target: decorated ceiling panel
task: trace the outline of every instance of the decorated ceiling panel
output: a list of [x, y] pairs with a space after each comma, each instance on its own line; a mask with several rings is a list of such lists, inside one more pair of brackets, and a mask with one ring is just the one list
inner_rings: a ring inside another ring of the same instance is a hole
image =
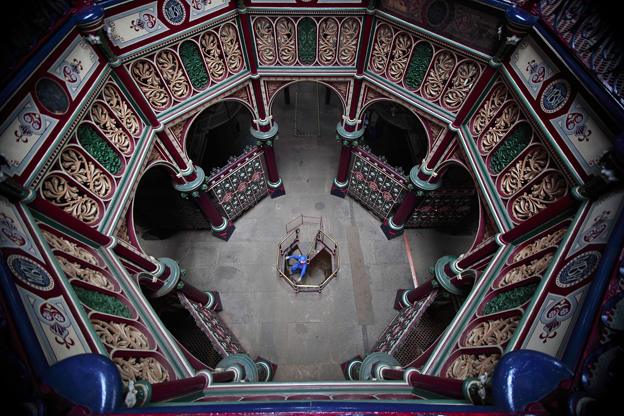
[[101, 222], [126, 171], [145, 127], [138, 115], [133, 109], [114, 80], [110, 78], [103, 86], [65, 143], [41, 180], [38, 191], [40, 196], [89, 226], [96, 226]]
[[368, 71], [378, 77], [384, 78], [393, 84], [406, 90], [424, 99], [428, 102], [451, 113], [457, 113], [466, 98], [478, 80], [483, 69], [483, 64], [452, 50], [442, 47], [428, 39], [414, 34], [384, 21], [380, 21], [376, 26], [372, 40], [372, 45], [369, 52]]
[[321, 66], [354, 67], [362, 23], [361, 18], [353, 17], [285, 16], [280, 17], [264, 16], [252, 16], [252, 22], [257, 58], [260, 67], [307, 66]]
[[399, 17], [420, 27], [426, 29], [490, 55], [494, 54], [497, 46], [497, 30], [503, 23], [501, 17], [486, 11], [473, 4], [448, 0], [381, 0], [379, 4], [381, 9]]
[[569, 76], [560, 72], [550, 58], [534, 40], [527, 38], [518, 45], [509, 62], [510, 73], [527, 94], [525, 94], [526, 100], [547, 129], [564, 148], [570, 150], [570, 162], [584, 176], [590, 173], [596, 173], [599, 169], [599, 159], [611, 147], [610, 138], [613, 134], [601, 122], [585, 98], [578, 92]]
[[509, 217], [515, 225], [527, 220], [569, 193], [568, 179], [559, 166], [557, 158], [537, 132], [505, 82], [499, 80], [493, 84], [485, 98], [477, 108], [468, 124], [468, 130], [474, 141], [478, 153], [485, 166], [485, 174], [490, 177]]
[[185, 102], [190, 98], [205, 91], [209, 90], [246, 69], [246, 64], [241, 45], [237, 26], [234, 21], [230, 21], [179, 42], [142, 57], [126, 64], [127, 69], [152, 108], [158, 113]]

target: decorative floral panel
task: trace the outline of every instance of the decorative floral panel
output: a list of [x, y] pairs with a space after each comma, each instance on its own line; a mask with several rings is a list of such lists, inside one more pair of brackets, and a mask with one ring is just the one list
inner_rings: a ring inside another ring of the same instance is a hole
[[113, 81], [109, 79], [87, 109], [68, 140], [55, 158], [39, 185], [39, 194], [45, 199], [86, 224], [96, 226], [100, 223], [132, 156], [144, 129], [143, 123], [121, 91]]
[[516, 224], [525, 221], [569, 193], [567, 181], [550, 152], [537, 134], [504, 82], [498, 81], [493, 86], [468, 123], [469, 130], [476, 142], [478, 151], [482, 157], [511, 219]]
[[[116, 276], [114, 276], [97, 250], [42, 223], [38, 223], [41, 231], [61, 269], [72, 286], [77, 298], [85, 309], [95, 332], [102, 342], [119, 369], [124, 383], [130, 380], [166, 381], [175, 375], [168, 370], [169, 366], [161, 355], [157, 353], [159, 348], [124, 292]], [[167, 374], [160, 377], [153, 376], [152, 370], [158, 374]], [[136, 371], [129, 369], [133, 366], [137, 367]], [[123, 360], [119, 359], [120, 353], [124, 356]], [[151, 370], [143, 369], [148, 366]]]
[[505, 351], [509, 342], [519, 328], [519, 324], [530, 302], [534, 297], [539, 283], [555, 260], [555, 252], [566, 233], [571, 221], [566, 220], [531, 238], [522, 243], [508, 255], [501, 269], [491, 274], [485, 290], [476, 299], [470, 317], [463, 326], [459, 336], [453, 342], [453, 347], [441, 367], [440, 375], [458, 379], [478, 376], [486, 372], [491, 375], [491, 370]]
[[252, 25], [259, 66], [343, 66], [354, 67], [361, 27], [361, 19], [354, 17], [311, 17], [285, 16], [276, 18], [265, 16], [252, 16]]
[[237, 27], [234, 22], [230, 21], [204, 31], [185, 40], [161, 49], [157, 52], [142, 57], [127, 65], [129, 72], [147, 100], [156, 112], [161, 112], [184, 101], [190, 97], [211, 87], [228, 78], [241, 72], [246, 66], [244, 59]]
[[470, 58], [463, 57], [456, 52], [442, 47], [430, 41], [405, 30], [400, 29], [386, 22], [380, 22], [376, 27], [373, 39], [368, 66], [368, 70], [422, 97], [436, 105], [450, 112], [455, 113], [460, 109], [464, 101], [478, 80], [483, 68], [482, 64]]

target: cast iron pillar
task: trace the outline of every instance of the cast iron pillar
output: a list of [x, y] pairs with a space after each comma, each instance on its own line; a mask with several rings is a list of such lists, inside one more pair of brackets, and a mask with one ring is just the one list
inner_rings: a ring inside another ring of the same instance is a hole
[[408, 189], [401, 203], [395, 213], [382, 222], [381, 228], [388, 239], [393, 239], [403, 234], [405, 226], [418, 203], [420, 199], [424, 196], [425, 192], [432, 191], [438, 189], [442, 183], [434, 173], [428, 176], [428, 180], [424, 180], [419, 177], [419, 173], [421, 172], [420, 165], [416, 165], [412, 169], [409, 176], [410, 182]]
[[341, 150], [337, 175], [333, 182], [331, 190], [331, 194], [338, 197], [344, 198], [348, 191], [348, 178], [350, 165], [351, 161], [352, 149], [358, 145], [360, 140], [364, 133], [364, 129], [354, 130], [356, 123], [352, 123], [348, 120], [345, 120], [344, 127], [342, 122], [339, 122], [336, 127], [337, 133], [336, 139], [341, 142]]
[[235, 228], [235, 226], [222, 216], [214, 205], [207, 193], [208, 187], [203, 169], [200, 167], [194, 166], [191, 172], [186, 176], [175, 176], [173, 186], [181, 195], [185, 199], [193, 199], [200, 209], [202, 213], [209, 222], [211, 226], [212, 234], [218, 238], [228, 241]]
[[276, 122], [271, 123], [270, 127], [259, 121], [260, 129], [255, 129], [253, 126], [249, 129], [252, 136], [257, 139], [257, 145], [262, 149], [264, 157], [265, 164], [267, 171], [267, 182], [270, 198], [276, 198], [285, 194], [285, 190], [282, 179], [279, 175], [273, 145], [274, 141], [279, 137], [277, 136], [279, 127]]

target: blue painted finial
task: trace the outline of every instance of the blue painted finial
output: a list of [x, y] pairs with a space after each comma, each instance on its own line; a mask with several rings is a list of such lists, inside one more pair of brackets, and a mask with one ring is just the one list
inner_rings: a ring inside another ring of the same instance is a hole
[[533, 26], [537, 23], [538, 18], [525, 10], [521, 8], [517, 7], [511, 7], [506, 10], [506, 18], [509, 23], [515, 26], [519, 26], [528, 28]]
[[89, 353], [73, 356], [58, 362], [48, 368], [42, 376], [42, 382], [50, 387], [54, 392], [73, 403], [86, 407], [94, 413], [107, 413], [119, 408], [122, 402], [123, 388], [121, 377], [115, 364], [108, 358], [98, 354]]
[[517, 350], [504, 355], [496, 366], [492, 379], [492, 391], [495, 403], [499, 408], [511, 413], [523, 412], [529, 404], [542, 400], [556, 389], [562, 381], [573, 377], [573, 372], [561, 362], [551, 356], [541, 352], [530, 350]]
[[92, 5], [85, 7], [80, 10], [77, 15], [78, 23], [80, 25], [88, 25], [99, 21], [103, 18], [104, 14], [103, 8], [99, 5]]

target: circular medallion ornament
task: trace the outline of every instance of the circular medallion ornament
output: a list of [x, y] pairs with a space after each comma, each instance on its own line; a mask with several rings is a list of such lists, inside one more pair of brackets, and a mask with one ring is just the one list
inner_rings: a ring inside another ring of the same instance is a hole
[[574, 258], [567, 263], [559, 273], [556, 279], [557, 286], [564, 288], [572, 286], [588, 278], [594, 271], [598, 265], [601, 255], [601, 253], [597, 251], [591, 251], [582, 254]]
[[41, 105], [49, 112], [53, 114], [60, 115], [65, 114], [69, 107], [69, 99], [65, 91], [58, 82], [50, 78], [45, 77], [38, 80], [35, 89], [36, 96]]
[[51, 290], [54, 286], [54, 282], [49, 273], [36, 263], [27, 257], [20, 255], [10, 255], [7, 259], [7, 263], [14, 276], [27, 285], [38, 290], [45, 291]]
[[571, 86], [566, 80], [558, 79], [548, 85], [544, 90], [539, 100], [541, 108], [545, 113], [554, 113], [562, 109], [568, 101], [571, 95]]
[[454, 9], [452, 4], [451, 4], [446, 0], [434, 0], [425, 5], [425, 14], [426, 20], [429, 25], [433, 27], [438, 27], [444, 24], [448, 24], [453, 18]]
[[179, 25], [183, 23], [186, 17], [186, 11], [180, 0], [165, 0], [163, 4], [162, 9], [163, 15], [166, 21], [173, 25]]

